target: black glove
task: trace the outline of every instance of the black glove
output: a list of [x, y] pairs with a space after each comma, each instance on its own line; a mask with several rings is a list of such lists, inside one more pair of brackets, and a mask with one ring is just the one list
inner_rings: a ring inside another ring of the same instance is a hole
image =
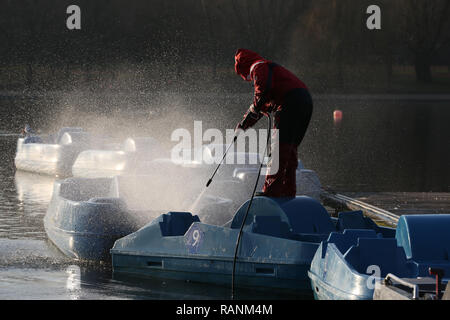
[[241, 122], [239, 122], [236, 127], [235, 130], [235, 132], [239, 130], [244, 130], [244, 128]]

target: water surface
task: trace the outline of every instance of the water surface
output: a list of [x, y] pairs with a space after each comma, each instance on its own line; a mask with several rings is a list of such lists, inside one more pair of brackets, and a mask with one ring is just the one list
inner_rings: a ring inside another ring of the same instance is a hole
[[[399, 214], [450, 213], [448, 143], [450, 139], [448, 124], [450, 109], [448, 100], [439, 101], [379, 100], [375, 101], [336, 99], [317, 100], [311, 127], [301, 149], [302, 159], [306, 167], [316, 170], [323, 184], [335, 190]], [[14, 156], [19, 125], [27, 120], [27, 116], [21, 115], [12, 122], [12, 113], [5, 113], [4, 103], [20, 105], [23, 111], [33, 105], [33, 100], [0, 99], [3, 114], [0, 123], [0, 232], [0, 299], [229, 299], [229, 289], [174, 281], [126, 279], [113, 279], [110, 265], [80, 263], [64, 256], [47, 239], [43, 225], [43, 220], [52, 192], [55, 178], [14, 171]], [[240, 298], [287, 298], [282, 296], [241, 291]], [[336, 108], [344, 110], [344, 121], [338, 126], [334, 126], [330, 116]], [[242, 103], [246, 99], [234, 98], [223, 103], [228, 104]], [[60, 125], [84, 125], [80, 120]], [[142, 135], [151, 133], [151, 128], [145, 128]], [[231, 122], [224, 121], [224, 129], [231, 126]]]

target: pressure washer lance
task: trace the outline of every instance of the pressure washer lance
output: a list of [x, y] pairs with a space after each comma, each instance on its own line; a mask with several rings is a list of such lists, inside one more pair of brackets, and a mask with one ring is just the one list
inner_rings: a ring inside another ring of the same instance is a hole
[[214, 177], [226, 157], [229, 150], [234, 144], [237, 140], [238, 136], [236, 134], [233, 139], [232, 143], [230, 143], [230, 144], [225, 152], [221, 161], [215, 170], [213, 174], [206, 184], [206, 188], [208, 188], [210, 184], [211, 184]]
[[[251, 198], [242, 222], [239, 232], [235, 248], [233, 263], [232, 275], [231, 292], [231, 299], [234, 300], [235, 284], [235, 275], [237, 256], [241, 238], [242, 236], [244, 226], [252, 204], [257, 189], [262, 168], [264, 164], [264, 158], [270, 147], [271, 131], [272, 121], [271, 116], [268, 112], [268, 133], [266, 147], [264, 152], [262, 161], [261, 161], [259, 169], [254, 187]], [[269, 151], [268, 156], [269, 160], [271, 157], [271, 151]]]
[[192, 212], [196, 207], [198, 203], [202, 198], [204, 194], [205, 193], [212, 182], [218, 170], [222, 164], [226, 157], [230, 149], [238, 139], [238, 135], [235, 135], [232, 142], [230, 144], [226, 150], [224, 154], [222, 159], [219, 164], [216, 168], [211, 177], [208, 181], [206, 185], [206, 187], [199, 195], [190, 208], [190, 212]]

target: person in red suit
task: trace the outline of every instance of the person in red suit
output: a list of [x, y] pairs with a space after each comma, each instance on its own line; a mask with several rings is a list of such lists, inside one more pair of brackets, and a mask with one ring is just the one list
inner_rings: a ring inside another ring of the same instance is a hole
[[285, 68], [271, 61], [265, 59], [256, 53], [245, 49], [238, 49], [235, 55], [235, 71], [246, 81], [253, 82], [254, 88], [254, 94], [253, 103], [245, 114], [242, 121], [238, 123], [236, 129], [246, 130], [254, 125], [265, 115], [274, 114], [274, 129], [278, 129], [279, 137], [279, 145], [272, 148], [279, 151], [279, 160], [278, 171], [273, 174], [269, 173], [266, 177], [261, 195], [274, 198], [287, 197], [296, 197], [296, 170], [298, 166], [298, 148], [304, 137], [311, 119], [313, 108], [313, 102], [307, 86], [291, 72]]

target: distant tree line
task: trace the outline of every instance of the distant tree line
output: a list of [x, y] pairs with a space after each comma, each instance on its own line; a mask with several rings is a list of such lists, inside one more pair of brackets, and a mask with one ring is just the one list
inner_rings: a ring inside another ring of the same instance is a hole
[[[365, 27], [366, 9], [374, 1], [334, 0], [122, 0], [57, 0], [3, 0], [0, 5], [0, 87], [8, 88], [17, 77], [24, 80], [17, 86], [53, 88], [59, 86], [66, 87], [73, 77], [86, 83], [96, 83], [105, 78], [114, 79], [120, 69], [137, 70], [136, 81], [141, 73], [144, 87], [183, 81], [189, 84], [199, 81], [208, 81], [212, 83], [227, 83], [232, 76], [233, 54], [239, 46], [252, 49], [271, 59], [287, 65], [306, 78], [316, 82], [317, 90], [329, 88], [344, 88], [374, 72], [372, 66], [382, 71], [376, 80], [391, 83], [394, 65], [414, 65], [416, 81], [423, 83], [433, 82], [432, 65], [450, 66], [450, 0], [376, 0], [382, 11], [382, 30], [369, 30]], [[73, 31], [66, 28], [66, 8], [71, 4], [77, 4], [82, 10], [82, 29]]]

